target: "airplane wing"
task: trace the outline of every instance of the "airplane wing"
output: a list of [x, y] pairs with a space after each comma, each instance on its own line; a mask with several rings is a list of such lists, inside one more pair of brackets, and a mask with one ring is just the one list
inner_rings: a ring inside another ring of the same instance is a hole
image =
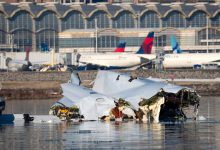
[[100, 63], [102, 62], [94, 62], [96, 61], [92, 62], [79, 61], [79, 63], [85, 64], [88, 65], [94, 65], [102, 67], [110, 67], [110, 65], [108, 64], [103, 63], [105, 62]]
[[140, 55], [136, 55], [141, 58], [149, 61], [150, 60], [156, 59], [156, 54], [144, 54]]

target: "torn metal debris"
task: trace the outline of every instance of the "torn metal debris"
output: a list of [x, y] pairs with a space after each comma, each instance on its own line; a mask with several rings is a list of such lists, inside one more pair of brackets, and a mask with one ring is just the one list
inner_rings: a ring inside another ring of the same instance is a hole
[[[191, 118], [196, 119], [198, 112], [199, 100], [199, 96], [193, 89], [166, 83], [149, 79], [134, 77], [124, 74], [108, 71], [99, 71], [96, 78], [92, 90], [79, 85], [81, 83], [76, 78], [77, 76], [72, 75], [72, 82], [63, 84], [61, 85], [64, 97], [56, 103], [51, 108], [52, 113], [64, 120], [69, 120], [77, 118], [77, 117], [86, 120], [114, 120], [137, 119], [143, 121], [152, 121], [156, 122], [163, 121], [185, 120]], [[77, 113], [74, 111], [69, 111], [73, 106], [77, 108]], [[61, 112], [63, 106], [66, 110], [61, 113]]]

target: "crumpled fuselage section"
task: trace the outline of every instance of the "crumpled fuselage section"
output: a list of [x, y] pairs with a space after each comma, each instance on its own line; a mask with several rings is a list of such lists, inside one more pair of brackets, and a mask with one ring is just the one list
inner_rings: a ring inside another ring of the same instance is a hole
[[[92, 89], [89, 89], [82, 86], [71, 83], [62, 84], [63, 94], [64, 97], [53, 106], [61, 106], [67, 108], [75, 107], [79, 110], [76, 115], [71, 115], [82, 120], [116, 120], [135, 119], [141, 121], [154, 121], [152, 122], [166, 121], [185, 120], [190, 118], [192, 119], [196, 119], [198, 113], [199, 99], [199, 95], [192, 89], [185, 87], [170, 84], [149, 79], [135, 77], [125, 74], [118, 73], [109, 71], [99, 71], [96, 78]], [[65, 117], [69, 120], [74, 119], [74, 117]]]

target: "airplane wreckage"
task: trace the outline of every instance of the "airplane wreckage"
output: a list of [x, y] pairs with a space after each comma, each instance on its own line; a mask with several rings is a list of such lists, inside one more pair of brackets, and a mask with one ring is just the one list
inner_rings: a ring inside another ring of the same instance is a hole
[[61, 85], [63, 92], [63, 97], [51, 107], [49, 113], [58, 117], [62, 120], [107, 120], [114, 121], [135, 119], [141, 121], [151, 121], [155, 122], [164, 121], [183, 121], [187, 119], [196, 119], [198, 112], [200, 97], [193, 89], [184, 87], [144, 78], [133, 77], [127, 74], [119, 73], [108, 71], [99, 71], [93, 85], [92, 89], [87, 88], [80, 85], [80, 80], [76, 74], [71, 74], [71, 78], [70, 82]]

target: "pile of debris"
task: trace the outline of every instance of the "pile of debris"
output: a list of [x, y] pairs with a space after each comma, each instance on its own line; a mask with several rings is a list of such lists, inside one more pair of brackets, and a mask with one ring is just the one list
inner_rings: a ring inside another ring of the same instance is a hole
[[38, 68], [33, 68], [34, 71], [46, 72], [50, 71], [54, 71], [63, 72], [67, 71], [68, 67], [65, 65], [58, 63], [60, 64], [53, 65], [55, 66], [47, 65], [43, 65]]
[[198, 109], [200, 98], [198, 94], [192, 89], [186, 87], [178, 86], [150, 79], [134, 77], [124, 74], [107, 71], [99, 71], [96, 78], [92, 89], [89, 89], [80, 85], [80, 81], [77, 75], [72, 74], [70, 82], [61, 85], [64, 97], [52, 106], [50, 110], [51, 114], [58, 116], [62, 120], [71, 120], [75, 119], [82, 120], [127, 120], [136, 119], [142, 121], [152, 121], [156, 122], [163, 121], [171, 121], [191, 119], [196, 119], [198, 113]]
[[62, 120], [80, 119], [84, 118], [82, 117], [84, 116], [81, 116], [79, 112], [79, 108], [78, 107], [74, 105], [71, 107], [67, 107], [62, 104], [60, 105], [55, 105], [50, 108], [50, 112], [49, 113], [50, 115], [54, 115], [58, 117]]

